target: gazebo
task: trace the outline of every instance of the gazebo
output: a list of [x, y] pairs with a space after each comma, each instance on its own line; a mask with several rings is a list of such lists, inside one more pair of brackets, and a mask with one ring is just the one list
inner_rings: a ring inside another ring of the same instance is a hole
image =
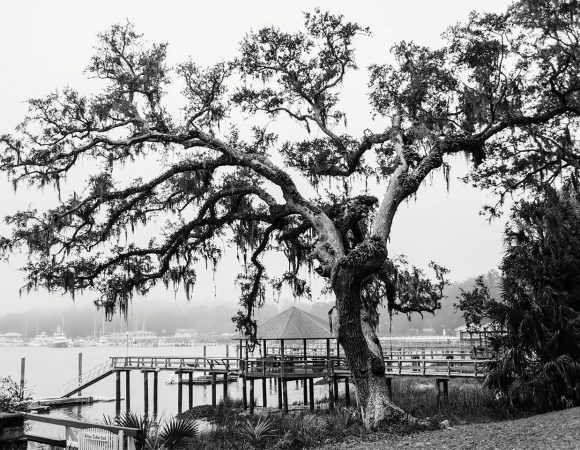
[[[257, 339], [260, 344], [258, 350], [262, 357], [272, 356], [305, 358], [319, 356], [325, 357], [340, 356], [340, 348], [335, 336], [330, 330], [329, 321], [292, 306], [268, 320], [257, 324]], [[246, 350], [245, 356], [248, 356], [247, 338], [239, 337], [240, 358], [243, 358], [242, 349]]]
[[[348, 404], [350, 396], [347, 377], [339, 375], [330, 375], [330, 358], [340, 357], [340, 347], [328, 321], [293, 306], [257, 325], [257, 340], [259, 344], [253, 351], [252, 358], [256, 357], [255, 353], [260, 352], [259, 358], [252, 361], [263, 369], [243, 373], [243, 401], [245, 406], [247, 402], [246, 387], [246, 379], [250, 380], [250, 414], [253, 414], [254, 404], [254, 379], [262, 380], [263, 406], [267, 405], [266, 386], [266, 378], [276, 378], [278, 386], [278, 408], [288, 411], [287, 380], [303, 380], [304, 404], [307, 404], [310, 397], [310, 409], [314, 411], [314, 378], [328, 376], [329, 394], [329, 402], [332, 408], [334, 395], [338, 395], [338, 381], [341, 377], [345, 382], [345, 394]], [[248, 360], [251, 364], [247, 337], [239, 335], [235, 339], [239, 341], [239, 358], [246, 361], [242, 366], [248, 368]], [[276, 373], [268, 373], [266, 360], [273, 360], [273, 367], [282, 367], [281, 371]], [[294, 362], [303, 366], [293, 366]], [[284, 363], [287, 371], [284, 371]]]

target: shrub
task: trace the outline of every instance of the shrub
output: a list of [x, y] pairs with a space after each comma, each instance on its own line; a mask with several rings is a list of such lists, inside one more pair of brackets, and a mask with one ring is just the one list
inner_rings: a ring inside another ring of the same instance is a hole
[[32, 398], [29, 392], [26, 388], [22, 388], [17, 382], [10, 377], [2, 377], [0, 380], [0, 412], [18, 412], [25, 411], [28, 404]]

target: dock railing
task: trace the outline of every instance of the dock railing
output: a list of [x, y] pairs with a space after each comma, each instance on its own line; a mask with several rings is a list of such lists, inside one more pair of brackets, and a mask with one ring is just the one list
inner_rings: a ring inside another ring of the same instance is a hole
[[51, 416], [32, 414], [25, 414], [25, 421], [44, 423], [65, 428], [65, 438], [57, 438], [31, 433], [26, 433], [25, 436], [28, 441], [40, 444], [47, 445], [51, 448], [78, 448], [81, 450], [84, 448], [96, 448], [96, 447], [84, 446], [82, 433], [79, 434], [79, 430], [102, 432], [102, 436], [108, 439], [98, 439], [102, 442], [106, 440], [111, 446], [106, 446], [98, 447], [99, 448], [115, 450], [135, 450], [135, 445], [136, 441], [144, 441], [143, 431], [139, 429], [115, 426], [98, 423], [93, 423]]
[[187, 370], [209, 372], [236, 371], [240, 369], [240, 358], [226, 357], [174, 357], [152, 356], [129, 356], [127, 357], [111, 357], [111, 367], [118, 370], [151, 369], [162, 369], [179, 371], [180, 370], [189, 371]]
[[63, 396], [69, 395], [71, 391], [72, 392], [77, 388], [90, 381], [98, 378], [112, 370], [111, 361], [108, 360], [94, 367], [60, 386], [59, 391]]
[[[200, 371], [212, 373], [229, 373], [234, 372], [251, 377], [305, 377], [333, 375], [335, 373], [343, 374], [349, 371], [347, 362], [344, 357], [307, 356], [285, 356], [274, 355], [263, 358], [250, 358], [246, 360], [238, 358], [200, 357], [165, 357], [151, 356], [111, 357], [111, 369], [116, 370], [136, 370], [157, 369], [178, 371]], [[429, 351], [410, 353], [400, 353], [396, 355], [385, 355], [386, 374], [399, 375], [410, 375], [464, 377], [480, 377], [484, 375], [485, 369], [490, 360], [486, 359], [472, 359], [470, 355], [463, 352], [457, 353]]]

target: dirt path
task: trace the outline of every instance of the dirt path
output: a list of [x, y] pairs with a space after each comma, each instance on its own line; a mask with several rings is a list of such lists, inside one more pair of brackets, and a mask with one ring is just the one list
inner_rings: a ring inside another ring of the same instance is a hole
[[580, 449], [580, 408], [574, 408], [566, 410], [554, 412], [517, 420], [480, 424], [474, 424], [452, 427], [448, 429], [418, 433], [411, 435], [397, 438], [391, 437], [372, 442], [358, 443], [353, 442], [333, 445], [332, 449], [357, 450], [373, 450], [421, 448], [442, 450], [453, 449], [488, 449], [492, 450], [517, 449]]

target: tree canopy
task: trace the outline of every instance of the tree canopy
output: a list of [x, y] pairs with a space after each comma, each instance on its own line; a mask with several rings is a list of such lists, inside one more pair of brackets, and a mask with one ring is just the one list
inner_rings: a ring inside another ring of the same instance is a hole
[[[25, 246], [31, 254], [26, 270], [31, 289], [37, 285], [74, 292], [90, 288], [100, 293], [98, 303], [111, 312], [117, 307], [124, 311], [133, 293], [145, 294], [156, 282], [180, 284], [188, 293], [196, 280], [195, 263], [220, 259], [222, 240], [229, 239], [247, 255], [239, 280], [242, 306], [237, 325], [251, 335], [255, 330], [254, 311], [263, 302], [266, 269], [260, 258], [268, 250], [283, 251], [290, 263], [289, 271], [271, 279], [276, 287], [288, 283], [298, 295], [309, 292], [300, 270], [304, 263], [325, 279], [336, 297], [338, 333], [363, 399], [370, 399], [385, 368], [376, 336], [377, 304], [384, 300], [392, 312], [436, 311], [445, 281], [445, 269], [433, 263], [434, 281], [388, 252], [391, 227], [399, 205], [412, 196], [434, 170], [448, 171], [447, 156], [462, 153], [479, 166], [474, 181], [511, 192], [537, 174], [554, 179], [577, 169], [577, 152], [573, 142], [580, 112], [578, 1], [520, 0], [502, 14], [472, 14], [466, 22], [449, 28], [444, 46], [435, 50], [406, 41], [392, 47], [393, 63], [369, 67], [369, 101], [376, 119], [361, 136], [351, 136], [340, 100], [345, 74], [357, 69], [354, 44], [358, 35], [368, 35], [370, 30], [339, 15], [318, 11], [306, 13], [303, 30], [291, 34], [273, 26], [249, 32], [241, 43], [238, 58], [205, 68], [190, 60], [173, 68], [166, 65], [166, 44], [147, 45], [131, 24], [114, 26], [102, 34], [86, 74], [102, 81], [102, 91], [85, 96], [70, 87], [29, 103], [29, 112], [15, 134], [1, 136], [0, 166], [15, 183], [26, 182], [33, 186], [60, 185], [72, 170], [81, 166], [91, 170], [83, 190], [64, 197], [58, 206], [44, 211], [20, 211], [7, 219], [15, 232], [0, 243], [6, 253]], [[123, 179], [118, 168], [140, 158], [160, 159], [158, 174], [150, 179]], [[283, 142], [268, 125], [284, 116], [304, 126], [304, 134]], [[166, 225], [145, 244], [123, 236], [136, 227], [144, 227], [163, 219]], [[177, 82], [182, 88], [182, 109], [177, 114], [167, 107], [167, 90]], [[321, 181], [336, 179], [332, 192], [322, 188]], [[251, 129], [244, 129], [239, 114], [251, 117]], [[312, 191], [295, 181], [304, 176], [316, 190]], [[355, 181], [362, 177], [373, 181], [372, 187]]]

